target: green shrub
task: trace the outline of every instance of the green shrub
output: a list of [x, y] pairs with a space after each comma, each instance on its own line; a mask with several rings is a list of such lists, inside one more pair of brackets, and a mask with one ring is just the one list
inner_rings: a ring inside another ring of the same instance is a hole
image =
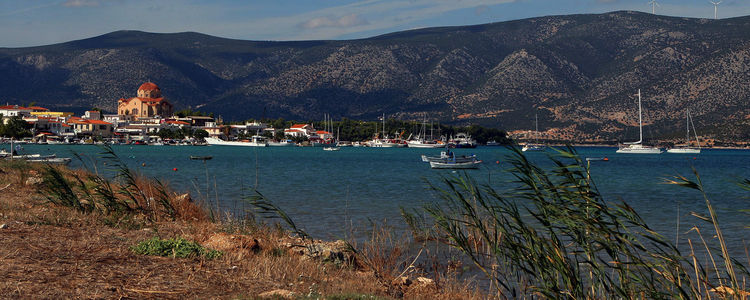
[[156, 237], [141, 242], [130, 249], [137, 254], [157, 256], [179, 258], [200, 257], [204, 257], [208, 259], [212, 259], [220, 257], [223, 254], [219, 251], [207, 248], [202, 246], [197, 243], [190, 241], [180, 237], [171, 239], [161, 239]]

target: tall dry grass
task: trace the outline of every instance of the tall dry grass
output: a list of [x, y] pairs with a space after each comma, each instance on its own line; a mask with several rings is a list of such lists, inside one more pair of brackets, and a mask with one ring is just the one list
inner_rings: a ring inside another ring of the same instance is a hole
[[179, 220], [204, 221], [208, 219], [206, 212], [199, 204], [193, 201], [188, 194], [180, 194], [175, 192], [166, 184], [155, 178], [149, 178], [129, 168], [109, 146], [104, 146], [101, 154], [115, 173], [112, 179], [99, 173], [97, 169], [91, 169], [75, 171], [60, 166], [48, 165], [44, 166], [42, 174], [43, 181], [39, 191], [49, 201], [58, 205], [70, 207], [84, 213], [90, 213], [94, 212], [114, 218], [117, 223], [122, 219], [132, 217], [143, 217], [149, 222], [155, 222], [167, 220]]
[[[699, 243], [706, 249], [705, 260], [713, 262], [706, 267], [694, 251], [684, 254], [673, 243], [651, 228], [627, 202], [610, 203], [600, 194], [591, 178], [588, 167], [570, 146], [549, 157], [554, 166], [546, 170], [529, 161], [517, 147], [507, 159], [511, 167], [509, 171], [515, 180], [512, 190], [500, 192], [488, 185], [480, 185], [467, 173], [443, 179], [440, 183], [430, 183], [443, 202], [423, 207], [432, 219], [431, 226], [414, 228], [419, 235], [430, 232], [433, 238], [459, 250], [491, 280], [491, 287], [498, 298], [537, 297], [583, 299], [618, 298], [727, 298], [746, 297], [741, 285], [747, 278], [746, 268], [730, 256], [716, 214], [696, 172], [696, 181], [677, 176], [667, 182], [697, 190], [703, 195], [709, 215], [703, 219], [711, 224], [718, 241], [716, 249], [703, 238]], [[406, 213], [407, 219], [413, 226], [421, 223], [414, 213]]]

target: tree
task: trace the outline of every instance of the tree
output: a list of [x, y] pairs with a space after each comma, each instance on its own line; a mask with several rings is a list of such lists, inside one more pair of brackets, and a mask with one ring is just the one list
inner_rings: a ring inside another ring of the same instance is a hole
[[9, 118], [6, 124], [0, 124], [0, 136], [13, 138], [14, 139], [20, 139], [24, 137], [29, 137], [33, 135], [30, 130], [32, 127], [32, 125], [28, 123], [18, 116], [13, 117]]
[[198, 129], [193, 132], [193, 135], [196, 139], [201, 140], [202, 140], [209, 136], [209, 134], [206, 130], [200, 129]]

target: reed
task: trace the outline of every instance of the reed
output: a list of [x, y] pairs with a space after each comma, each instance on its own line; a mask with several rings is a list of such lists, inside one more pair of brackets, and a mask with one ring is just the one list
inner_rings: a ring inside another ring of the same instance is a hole
[[[174, 220], [179, 219], [202, 220], [207, 219], [204, 210], [193, 203], [188, 194], [180, 195], [169, 189], [168, 185], [155, 178], [147, 178], [137, 173], [128, 167], [110, 147], [105, 145], [102, 149], [101, 157], [106, 160], [114, 173], [114, 178], [110, 179], [96, 170], [72, 171], [53, 166], [46, 166], [43, 170], [43, 182], [40, 192], [51, 202], [58, 205], [71, 207], [85, 213], [97, 212], [101, 214], [118, 218], [145, 217], [148, 222], [155, 222], [161, 220]], [[85, 168], [90, 168], [80, 156], [75, 156], [80, 159]], [[115, 220], [115, 224], [120, 223]]]
[[[429, 183], [442, 200], [439, 204], [426, 205], [424, 209], [433, 220], [434, 228], [421, 228], [419, 233], [432, 230], [433, 238], [460, 250], [491, 280], [492, 288], [500, 298], [531, 297], [587, 299], [610, 298], [710, 298], [709, 290], [716, 292], [716, 288], [724, 286], [724, 278], [729, 284], [725, 289], [736, 293], [718, 293], [723, 297], [740, 294], [739, 280], [735, 271], [738, 261], [731, 259], [720, 230], [715, 212], [704, 192], [697, 173], [697, 183], [680, 176], [670, 183], [697, 189], [703, 193], [710, 216], [707, 220], [711, 222], [718, 237], [723, 265], [717, 267], [717, 277], [710, 276], [695, 257], [684, 256], [673, 243], [655, 231], [624, 201], [614, 204], [607, 202], [597, 189], [586, 165], [576, 154], [571, 146], [548, 157], [555, 167], [546, 170], [529, 161], [517, 147], [511, 147], [512, 153], [507, 159], [514, 180], [509, 191], [499, 192], [489, 185], [479, 185], [466, 173], [442, 179], [441, 183]], [[416, 224], [414, 213], [406, 213], [410, 224]]]

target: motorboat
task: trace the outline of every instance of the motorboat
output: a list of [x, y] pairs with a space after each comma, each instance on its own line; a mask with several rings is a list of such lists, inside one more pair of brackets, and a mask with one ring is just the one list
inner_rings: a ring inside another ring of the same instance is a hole
[[277, 141], [269, 141], [268, 144], [269, 147], [293, 147], [297, 145], [296, 143], [289, 139], [285, 140]]
[[477, 144], [476, 140], [472, 139], [471, 136], [465, 133], [457, 133], [455, 137], [451, 140], [451, 143], [457, 148], [476, 148]]

